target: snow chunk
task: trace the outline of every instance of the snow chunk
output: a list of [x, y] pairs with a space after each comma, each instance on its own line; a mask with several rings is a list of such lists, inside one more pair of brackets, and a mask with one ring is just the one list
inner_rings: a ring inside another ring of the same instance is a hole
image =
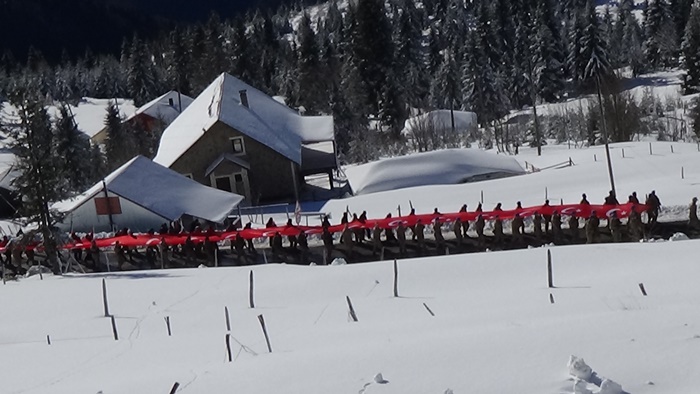
[[588, 389], [586, 381], [579, 379], [575, 379], [574, 381], [573, 394], [593, 394], [591, 390]]
[[386, 380], [383, 377], [382, 373], [377, 373], [374, 377], [374, 381], [379, 384], [385, 384], [390, 382]]
[[622, 386], [619, 384], [609, 379], [606, 379], [602, 381], [600, 393], [598, 394], [622, 394]]
[[574, 377], [582, 380], [587, 381], [591, 378], [592, 372], [591, 367], [587, 365], [583, 359], [573, 355], [571, 355], [567, 365], [568, 366], [570, 375]]
[[680, 232], [679, 232], [675, 233], [669, 238], [669, 241], [682, 241], [691, 239], [685, 234]]
[[330, 265], [335, 266], [343, 265], [347, 265], [347, 261], [343, 258], [335, 258], [331, 263]]

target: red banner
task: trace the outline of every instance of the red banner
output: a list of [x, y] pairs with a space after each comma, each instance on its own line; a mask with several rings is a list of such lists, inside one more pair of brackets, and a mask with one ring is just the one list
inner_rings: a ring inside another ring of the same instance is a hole
[[[427, 226], [437, 220], [444, 224], [452, 223], [458, 219], [473, 222], [481, 215], [485, 220], [511, 220], [517, 215], [524, 218], [532, 216], [538, 213], [544, 216], [551, 216], [556, 212], [563, 216], [575, 216], [581, 218], [589, 218], [593, 212], [598, 218], [604, 219], [616, 214], [618, 218], [627, 218], [632, 210], [641, 213], [647, 210], [647, 205], [630, 203], [619, 205], [601, 205], [573, 204], [553, 206], [547, 205], [508, 210], [481, 212], [436, 213], [367, 220], [363, 222], [356, 220], [346, 224], [349, 228], [354, 229], [358, 228], [371, 229], [377, 224], [381, 229], [394, 228], [398, 227], [400, 222], [407, 227], [415, 226], [419, 221]], [[225, 232], [214, 232], [170, 235], [148, 234], [125, 235], [94, 240], [98, 248], [105, 248], [114, 247], [118, 241], [121, 246], [131, 247], [158, 246], [163, 239], [168, 246], [184, 245], [189, 236], [194, 244], [203, 243], [208, 237], [211, 242], [218, 242], [228, 240], [232, 241], [238, 233], [244, 239], [264, 238], [271, 237], [279, 232], [281, 236], [298, 236], [302, 231], [309, 235], [320, 234], [324, 231], [322, 226], [286, 226]], [[91, 240], [83, 239], [62, 246], [67, 249], [72, 249], [76, 248], [87, 249], [91, 247]], [[344, 223], [328, 227], [331, 233], [342, 232], [345, 227]], [[0, 251], [5, 249], [3, 244]]]

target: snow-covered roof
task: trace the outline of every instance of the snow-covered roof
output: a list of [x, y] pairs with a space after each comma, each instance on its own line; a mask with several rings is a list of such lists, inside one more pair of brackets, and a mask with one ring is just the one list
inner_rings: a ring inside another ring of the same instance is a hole
[[[333, 140], [333, 117], [327, 116], [303, 117], [295, 111], [229, 74], [223, 73], [204, 90], [163, 133], [157, 154], [154, 161], [167, 167], [171, 165], [208, 131], [210, 127], [219, 121], [258, 141], [297, 163], [301, 163], [301, 143], [306, 142], [313, 142]], [[248, 101], [247, 107], [241, 103], [241, 93], [245, 89]]]
[[401, 132], [405, 135], [409, 135], [413, 133], [414, 129], [427, 126], [431, 127], [435, 127], [439, 129], [450, 129], [452, 125], [452, 112], [454, 115], [455, 130], [460, 131], [464, 131], [477, 126], [477, 113], [465, 111], [435, 110], [407, 119], [404, 128]]
[[514, 158], [504, 155], [499, 155], [477, 149], [449, 149], [446, 150], [427, 152], [381, 160], [345, 169], [351, 188], [355, 194], [363, 194], [419, 186], [445, 184], [455, 184], [478, 180], [490, 179], [504, 176], [525, 174], [524, 170]]
[[[106, 177], [105, 181], [108, 190], [128, 200], [169, 220], [176, 220], [185, 214], [215, 222], [222, 222], [231, 210], [243, 200], [242, 196], [205, 186], [178, 173], [154, 162], [142, 156], [137, 156], [117, 169]], [[98, 182], [86, 192], [75, 198], [54, 204], [53, 208], [63, 212], [71, 212], [103, 190], [103, 182]]]
[[[161, 120], [167, 124], [171, 123], [195, 100], [190, 97], [175, 91], [171, 91], [138, 108], [134, 113], [125, 120], [128, 121], [141, 114], [147, 115], [153, 118]], [[183, 107], [180, 109], [180, 105]], [[173, 104], [171, 105], [171, 100]]]

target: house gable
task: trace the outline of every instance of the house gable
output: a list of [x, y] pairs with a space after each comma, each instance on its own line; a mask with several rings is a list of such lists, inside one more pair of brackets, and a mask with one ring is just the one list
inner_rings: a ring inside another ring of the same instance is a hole
[[[182, 174], [192, 174], [194, 180], [203, 184], [215, 187], [206, 173], [211, 164], [215, 161], [224, 153], [233, 153], [232, 138], [242, 136], [246, 154], [239, 156], [249, 164], [248, 177], [250, 188], [251, 202], [255, 203], [262, 201], [279, 199], [294, 196], [295, 181], [292, 175], [292, 165], [298, 168], [298, 165], [275, 150], [218, 120], [186, 151], [173, 164], [170, 168]], [[221, 175], [222, 170], [235, 167], [223, 166], [217, 170], [217, 175]], [[235, 165], [236, 171], [241, 170]]]

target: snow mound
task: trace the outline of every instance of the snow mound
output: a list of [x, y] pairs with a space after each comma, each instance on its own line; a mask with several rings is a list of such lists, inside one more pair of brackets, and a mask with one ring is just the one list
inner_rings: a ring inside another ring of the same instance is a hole
[[621, 385], [609, 379], [604, 379], [606, 380], [603, 380], [599, 394], [621, 394], [623, 393]]
[[569, 370], [569, 374], [574, 377], [581, 380], [587, 381], [591, 378], [592, 372], [591, 367], [586, 364], [583, 358], [571, 355], [568, 362], [567, 366]]
[[439, 151], [427, 152], [382, 160], [346, 169], [346, 174], [354, 194], [366, 194], [425, 185], [456, 184], [526, 174], [520, 164], [513, 158], [476, 149], [449, 149]]
[[476, 113], [465, 111], [435, 110], [407, 119], [402, 134], [411, 137], [416, 133], [420, 133], [422, 128], [427, 128], [434, 129], [438, 131], [451, 130], [452, 126], [452, 120], [454, 115], [454, 124], [456, 132], [466, 132], [477, 127], [478, 125]]
[[675, 233], [669, 238], [669, 241], [682, 241], [691, 239], [685, 234], [680, 232], [679, 232]]
[[343, 258], [335, 258], [331, 263], [330, 265], [335, 266], [343, 265], [347, 265], [347, 261]]
[[35, 265], [30, 267], [27, 271], [24, 278], [28, 278], [32, 276], [40, 274], [40, 273], [45, 274], [51, 273], [50, 269], [41, 265]]

